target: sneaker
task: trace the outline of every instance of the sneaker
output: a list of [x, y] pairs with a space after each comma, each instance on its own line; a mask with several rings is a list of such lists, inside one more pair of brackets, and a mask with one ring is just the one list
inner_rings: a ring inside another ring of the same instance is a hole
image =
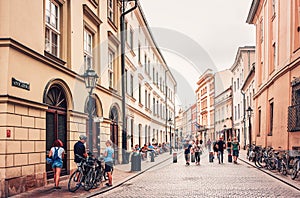
[[56, 186], [55, 189], [61, 189], [61, 187], [60, 186]]
[[110, 187], [113, 186], [108, 183], [104, 184], [108, 187]]

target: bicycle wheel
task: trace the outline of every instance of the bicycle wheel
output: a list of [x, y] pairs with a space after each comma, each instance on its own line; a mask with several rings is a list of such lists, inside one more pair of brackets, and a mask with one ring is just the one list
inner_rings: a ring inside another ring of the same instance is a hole
[[94, 173], [93, 169], [90, 169], [85, 177], [84, 184], [84, 188], [87, 192], [89, 190], [93, 187], [94, 181], [93, 183], [94, 177]]
[[287, 167], [284, 161], [281, 165], [281, 171], [282, 175], [287, 175]]
[[103, 178], [103, 174], [104, 174], [102, 169], [96, 169], [95, 173], [94, 186], [94, 187], [98, 187], [102, 182]]
[[268, 170], [272, 170], [276, 169], [276, 159], [272, 158], [268, 160], [267, 167]]
[[78, 170], [76, 170], [70, 177], [68, 184], [68, 190], [71, 192], [75, 192], [80, 186], [81, 180], [83, 175], [81, 174], [83, 173]]
[[266, 166], [266, 159], [263, 157], [261, 157], [257, 160], [260, 167], [265, 168]]
[[293, 180], [297, 177], [298, 169], [297, 171], [298, 162], [299, 161], [295, 162], [291, 171], [291, 179]]

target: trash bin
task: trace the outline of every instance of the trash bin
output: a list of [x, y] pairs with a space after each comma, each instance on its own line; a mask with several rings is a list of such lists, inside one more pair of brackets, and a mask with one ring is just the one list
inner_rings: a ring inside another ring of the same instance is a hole
[[214, 156], [213, 152], [209, 152], [209, 162], [211, 162], [212, 164], [214, 157]]
[[173, 155], [173, 163], [177, 163], [177, 153], [174, 152]]
[[150, 154], [151, 158], [151, 162], [152, 162], [156, 161], [154, 159], [154, 151], [151, 151]]
[[131, 171], [141, 171], [141, 157], [140, 153], [136, 153], [136, 152], [132, 154], [131, 163]]

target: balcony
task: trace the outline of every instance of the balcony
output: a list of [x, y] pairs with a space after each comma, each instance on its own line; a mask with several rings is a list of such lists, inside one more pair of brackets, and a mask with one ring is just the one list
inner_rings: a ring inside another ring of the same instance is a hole
[[300, 103], [299, 105], [295, 105], [291, 106], [288, 107], [288, 130], [289, 132], [293, 132], [300, 131]]

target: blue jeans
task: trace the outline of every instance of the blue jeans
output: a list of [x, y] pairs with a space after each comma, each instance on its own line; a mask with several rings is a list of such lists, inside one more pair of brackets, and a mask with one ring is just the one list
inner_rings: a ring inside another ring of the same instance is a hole
[[223, 152], [225, 151], [218, 151], [218, 157], [219, 163], [223, 163]]

